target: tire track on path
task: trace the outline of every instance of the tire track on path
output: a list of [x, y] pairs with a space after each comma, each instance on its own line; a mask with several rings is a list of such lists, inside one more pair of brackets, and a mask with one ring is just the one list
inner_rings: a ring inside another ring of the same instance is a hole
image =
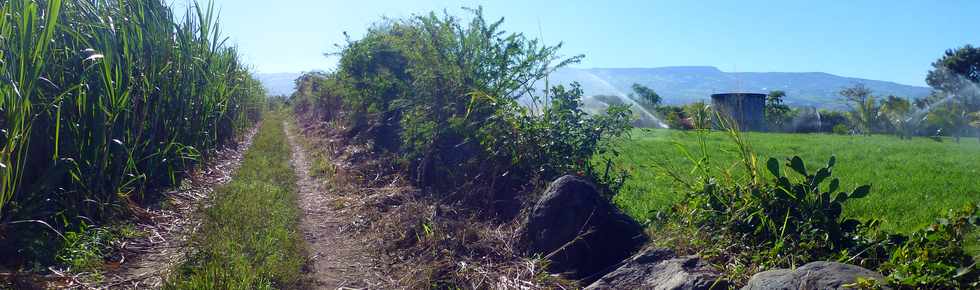
[[298, 205], [302, 212], [300, 228], [307, 243], [310, 260], [306, 275], [313, 289], [375, 289], [379, 287], [371, 273], [373, 273], [370, 255], [365, 251], [364, 244], [353, 238], [353, 234], [345, 231], [345, 226], [350, 223], [332, 206], [333, 202], [331, 194], [325, 191], [320, 181], [310, 175], [311, 162], [305, 149], [299, 142], [298, 137], [288, 121], [283, 125], [291, 148], [292, 156], [291, 164], [297, 175], [297, 187]]

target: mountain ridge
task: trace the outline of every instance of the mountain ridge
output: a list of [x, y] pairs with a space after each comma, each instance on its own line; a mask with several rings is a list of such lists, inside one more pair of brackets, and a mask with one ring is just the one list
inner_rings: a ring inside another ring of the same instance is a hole
[[562, 68], [550, 75], [550, 84], [568, 84], [578, 81], [586, 95], [628, 95], [634, 82], [650, 87], [659, 93], [667, 104], [682, 104], [702, 100], [708, 100], [711, 94], [725, 92], [744, 92], [767, 93], [772, 90], [782, 90], [787, 92], [786, 103], [796, 106], [811, 106], [821, 108], [841, 108], [845, 106], [837, 93], [842, 88], [860, 83], [866, 85], [877, 95], [892, 95], [911, 98], [926, 96], [932, 91], [926, 87], [906, 85], [893, 82], [840, 76], [824, 72], [725, 72], [713, 66], [673, 66], [652, 68]]
[[[603, 95], [614, 95], [627, 96], [631, 91], [631, 84], [637, 83], [650, 87], [659, 93], [667, 104], [684, 104], [701, 100], [708, 100], [713, 93], [732, 92], [738, 91], [745, 92], [767, 93], [771, 90], [782, 90], [787, 92], [786, 103], [793, 106], [809, 106], [823, 108], [840, 109], [846, 107], [838, 94], [841, 88], [861, 83], [867, 86], [877, 95], [892, 95], [910, 98], [926, 96], [931, 92], [930, 88], [884, 81], [842, 76], [824, 72], [725, 72], [713, 66], [669, 66], [648, 68], [638, 67], [614, 68], [561, 68], [549, 76], [549, 84], [554, 85], [560, 84], [568, 85], [575, 81], [580, 84], [586, 96]], [[270, 95], [290, 95], [294, 88], [294, 81], [301, 73], [257, 73], [257, 77], [266, 87]], [[539, 87], [543, 89], [544, 82], [539, 82]]]

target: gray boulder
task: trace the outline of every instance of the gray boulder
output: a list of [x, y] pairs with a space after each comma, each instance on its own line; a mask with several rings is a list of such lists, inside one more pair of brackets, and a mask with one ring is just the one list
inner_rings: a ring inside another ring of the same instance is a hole
[[687, 290], [728, 289], [729, 283], [721, 278], [718, 272], [696, 256], [676, 257], [672, 250], [660, 249], [648, 249], [635, 256], [620, 267], [587, 287], [586, 290], [601, 289], [642, 289]]
[[588, 281], [600, 276], [625, 259], [629, 257], [648, 240], [641, 225], [620, 211], [598, 192], [592, 183], [576, 176], [563, 176], [550, 184], [543, 195], [535, 205], [524, 226], [522, 239], [528, 254], [549, 257], [551, 261], [549, 271], [557, 273], [563, 273], [567, 278]]
[[884, 277], [879, 273], [858, 266], [833, 262], [825, 262], [821, 261], [809, 263], [794, 270], [781, 269], [762, 272], [753, 276], [742, 290], [784, 290], [807, 289], [846, 289], [844, 285], [855, 283], [858, 278], [869, 278], [883, 281]]

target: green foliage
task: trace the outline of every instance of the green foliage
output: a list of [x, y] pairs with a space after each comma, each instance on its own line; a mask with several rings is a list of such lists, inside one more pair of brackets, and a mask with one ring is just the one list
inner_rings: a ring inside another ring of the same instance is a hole
[[[0, 205], [0, 249], [3, 255], [26, 255], [49, 262], [61, 241], [48, 234], [41, 223], [6, 224], [18, 220], [43, 220], [59, 231], [76, 231], [84, 218], [98, 224], [124, 213], [130, 202], [155, 201], [161, 188], [179, 184], [184, 172], [217, 147], [229, 143], [239, 131], [257, 120], [264, 104], [264, 90], [240, 61], [234, 48], [225, 45], [218, 26], [215, 9], [193, 5], [179, 18], [164, 1], [58, 1], [9, 0], [0, 2], [0, 85]], [[41, 248], [27, 245], [46, 243]], [[25, 250], [16, 254], [7, 251]]]
[[302, 237], [298, 232], [299, 212], [296, 205], [295, 176], [289, 162], [291, 157], [283, 126], [283, 113], [271, 113], [265, 120], [251, 147], [245, 156], [240, 168], [229, 183], [215, 189], [208, 206], [204, 211], [204, 223], [191, 242], [197, 251], [189, 260], [179, 267], [176, 275], [170, 278], [165, 289], [289, 289], [297, 287], [303, 266], [306, 262]]
[[956, 49], [950, 49], [945, 52], [943, 56], [932, 64], [933, 68], [928, 74], [926, 81], [929, 85], [937, 90], [947, 92], [961, 92], [964, 88], [980, 82], [980, 48], [974, 47], [970, 45], [966, 45]]
[[886, 285], [898, 289], [973, 289], [980, 285], [980, 273], [975, 258], [967, 250], [971, 237], [980, 221], [978, 214], [978, 205], [974, 203], [959, 210], [950, 210], [946, 215], [927, 227], [913, 232], [908, 235], [892, 234], [878, 230], [876, 220], [870, 221], [856, 242], [860, 244], [861, 252], [842, 253], [842, 257], [866, 267], [876, 268], [886, 275]]
[[699, 101], [682, 106], [677, 106], [665, 105], [659, 106], [655, 109], [660, 115], [664, 117], [664, 121], [670, 128], [680, 130], [709, 129], [713, 126], [714, 112], [706, 102]]
[[633, 83], [631, 87], [634, 92], [630, 94], [630, 98], [637, 100], [642, 104], [647, 107], [651, 108], [655, 108], [661, 104], [662, 100], [660, 95], [650, 88], [637, 83]]
[[[833, 173], [841, 178], [841, 188], [854, 188], [863, 184], [875, 183], [875, 194], [863, 199], [849, 201], [844, 211], [846, 217], [863, 220], [880, 219], [882, 230], [907, 234], [931, 224], [940, 212], [969, 203], [980, 203], [980, 183], [975, 182], [976, 164], [980, 164], [980, 145], [976, 142], [938, 143], [922, 137], [907, 141], [884, 135], [862, 136], [819, 134], [795, 134], [750, 132], [743, 135], [753, 141], [753, 147], [759, 155], [781, 158], [799, 156], [805, 160], [823, 159], [834, 154], [839, 161]], [[614, 147], [621, 155], [613, 159], [617, 169], [629, 170], [630, 176], [616, 200], [617, 204], [638, 220], [651, 219], [650, 212], [663, 211], [680, 201], [688, 188], [659, 170], [650, 169], [649, 164], [661, 163], [691, 181], [703, 173], [678, 169], [690, 167], [690, 160], [677, 152], [677, 147], [700, 148], [697, 133], [688, 131], [637, 129], [631, 133], [631, 139]], [[718, 166], [709, 172], [711, 176], [744, 176], [742, 171], [727, 172], [740, 159], [732, 154], [722, 154], [738, 150], [722, 132], [713, 132], [705, 136], [706, 147], [717, 153], [711, 156], [712, 162]]]
[[[831, 157], [826, 167], [821, 168], [814, 172], [808, 172], [802, 158], [795, 156], [785, 164], [802, 178], [795, 182], [791, 181], [783, 172], [777, 160], [772, 157], [767, 163], [768, 171], [776, 178], [773, 182], [776, 188], [770, 192], [760, 191], [763, 202], [763, 207], [766, 212], [765, 217], [759, 219], [772, 218], [784, 215], [803, 224], [798, 225], [788, 222], [784, 223], [780, 230], [785, 236], [785, 232], [798, 233], [807, 236], [798, 240], [817, 240], [832, 249], [840, 249], [847, 246], [850, 238], [854, 233], [860, 223], [856, 220], [842, 218], [843, 206], [845, 202], [851, 199], [858, 199], [866, 197], [870, 193], [871, 185], [859, 186], [851, 192], [837, 192], [840, 188], [840, 180], [836, 178], [830, 179], [836, 162], [836, 157]], [[826, 187], [822, 187], [825, 181], [829, 181]]]
[[111, 243], [118, 239], [118, 235], [112, 232], [109, 228], [99, 227], [93, 227], [82, 224], [77, 231], [65, 232], [65, 245], [58, 253], [57, 258], [60, 262], [70, 267], [72, 270], [80, 272], [96, 272], [101, 269], [103, 258], [111, 248]]
[[[702, 182], [703, 187], [688, 194], [684, 201], [675, 207], [674, 214], [679, 216], [682, 223], [691, 225], [716, 235], [726, 236], [739, 243], [765, 267], [785, 267], [795, 265], [817, 257], [826, 257], [838, 251], [852, 247], [852, 242], [860, 224], [858, 220], [842, 218], [844, 204], [847, 200], [864, 198], [870, 193], [870, 186], [861, 186], [850, 192], [840, 192], [840, 180], [831, 176], [837, 159], [832, 157], [827, 165], [813, 172], [808, 171], [801, 157], [792, 157], [782, 167], [777, 159], [769, 159], [765, 166], [775, 179], [770, 182], [754, 184], [750, 182], [744, 184], [725, 182], [709, 178]], [[752, 252], [764, 253], [761, 257]], [[751, 159], [742, 162], [752, 163]]]
[[943, 136], [948, 134], [954, 137], [958, 143], [969, 123], [969, 113], [965, 105], [958, 100], [951, 100], [933, 107], [926, 116], [925, 120], [927, 124], [937, 128], [937, 135]]
[[849, 118], [855, 129], [864, 134], [869, 135], [876, 132], [881, 132], [880, 127], [882, 123], [880, 111], [880, 105], [878, 104], [877, 97], [873, 96], [871, 90], [862, 84], [858, 84], [851, 87], [844, 88], [838, 93], [843, 97], [850, 107]]
[[889, 96], [882, 100], [881, 109], [881, 113], [885, 119], [891, 126], [892, 131], [902, 139], [911, 139], [914, 130], [915, 122], [911, 102], [907, 99], [891, 96]]
[[[810, 169], [800, 157], [792, 157], [782, 163], [772, 157], [764, 164], [772, 181], [761, 181], [752, 148], [736, 130], [729, 130], [728, 135], [736, 149], [737, 162], [717, 178], [708, 168], [713, 166], [705, 137], [698, 138], [703, 156], [697, 157], [682, 146], [680, 155], [687, 156], [698, 174], [693, 181], [663, 165], [658, 166], [668, 170], [667, 174], [690, 189], [683, 200], [672, 207], [666, 216], [658, 214], [659, 225], [668, 232], [684, 235], [683, 241], [669, 239], [665, 242], [686, 251], [698, 252], [715, 263], [721, 264], [734, 279], [745, 279], [747, 269], [765, 269], [775, 267], [791, 267], [812, 261], [831, 260], [854, 263], [877, 270], [887, 275], [887, 286], [903, 289], [969, 289], [980, 285], [980, 276], [974, 259], [966, 250], [972, 231], [980, 221], [976, 203], [922, 230], [913, 232], [908, 237], [879, 230], [880, 221], [875, 219], [865, 222], [844, 217], [844, 208], [849, 201], [867, 198], [872, 191], [869, 185], [858, 186], [852, 191], [840, 191], [842, 182], [833, 176], [838, 160], [833, 156], [825, 167]], [[735, 175], [732, 169], [742, 167], [744, 175]], [[862, 281], [863, 286], [882, 286], [870, 281]]]
[[844, 132], [850, 132], [850, 124], [847, 116], [845, 112], [828, 110], [820, 110], [819, 112], [821, 120], [821, 126], [819, 130], [820, 132], [831, 133], [835, 133], [838, 132], [833, 129], [839, 126], [843, 126], [845, 130]]
[[664, 106], [660, 106], [655, 110], [663, 117], [664, 121], [668, 126], [670, 128], [680, 130], [690, 130], [695, 128], [688, 116], [683, 107], [667, 105], [662, 105]]
[[[606, 170], [601, 172], [592, 166], [590, 161], [594, 155], [606, 153], [609, 148], [607, 142], [610, 138], [623, 135], [628, 131], [631, 112], [624, 106], [611, 106], [604, 115], [590, 116], [582, 110], [580, 99], [582, 93], [578, 85], [573, 85], [569, 91], [561, 86], [550, 88], [551, 102], [538, 117], [525, 113], [510, 121], [514, 132], [520, 132], [520, 135], [504, 138], [505, 132], [497, 134], [488, 131], [481, 143], [490, 148], [510, 147], [517, 149], [505, 154], [515, 154], [509, 158], [523, 161], [511, 164], [510, 171], [523, 172], [526, 177], [536, 172], [542, 176], [552, 178], [563, 174], [574, 173], [597, 178], [611, 185], [621, 182], [609, 169], [610, 163], [608, 159], [600, 166], [605, 166]], [[509, 157], [505, 155], [498, 157]]]
[[922, 230], [914, 232], [907, 237], [902, 238], [907, 240], [891, 249], [891, 258], [880, 266], [888, 274], [888, 284], [909, 288], [922, 289], [947, 289], [952, 288], [967, 289], [980, 287], [980, 271], [974, 258], [964, 251], [964, 244], [969, 235], [980, 223], [977, 203], [958, 211], [951, 211], [947, 217], [940, 219], [934, 224]]
[[786, 95], [785, 91], [778, 90], [774, 90], [767, 95], [765, 107], [765, 118], [768, 123], [769, 131], [785, 131], [792, 119], [791, 112], [791, 108], [787, 105], [783, 104], [783, 99]]
[[834, 134], [841, 135], [845, 135], [849, 134], [850, 130], [846, 125], [842, 124], [836, 124], [835, 126], [834, 124], [832, 131]]
[[711, 129], [714, 112], [706, 102], [699, 101], [684, 106], [683, 109], [685, 115], [689, 117], [689, 122], [694, 129]]
[[623, 134], [628, 129], [631, 113], [622, 106], [611, 106], [607, 114], [592, 116], [582, 112], [581, 91], [577, 86], [548, 88], [543, 94], [535, 92], [535, 84], [554, 70], [580, 60], [581, 56], [564, 59], [557, 56], [561, 45], [548, 46], [519, 34], [505, 32], [501, 29], [502, 21], [489, 22], [483, 17], [481, 9], [468, 9], [472, 16], [468, 21], [454, 16], [431, 13], [402, 19], [389, 19], [373, 26], [361, 40], [349, 41], [340, 53], [340, 67], [336, 73], [305, 76], [297, 81], [297, 112], [312, 113], [322, 120], [340, 122], [354, 136], [370, 143], [377, 152], [397, 154], [417, 185], [446, 191], [468, 186], [472, 191], [490, 194], [489, 200], [503, 200], [481, 208], [496, 210], [533, 186], [526, 186], [534, 180], [548, 180], [567, 173], [582, 173], [601, 179], [589, 161], [593, 155], [604, 150], [605, 139]]

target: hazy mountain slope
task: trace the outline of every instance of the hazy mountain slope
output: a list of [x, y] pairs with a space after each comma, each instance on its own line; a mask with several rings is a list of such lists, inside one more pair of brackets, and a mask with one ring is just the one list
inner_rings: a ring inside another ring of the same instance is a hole
[[301, 73], [257, 73], [255, 75], [263, 84], [267, 91], [268, 95], [272, 96], [279, 95], [291, 95], [295, 88], [294, 80], [301, 76]]
[[[698, 100], [706, 100], [712, 93], [737, 91], [765, 93], [775, 89], [787, 91], [787, 101], [790, 105], [801, 106], [814, 106], [824, 108], [840, 108], [842, 104], [837, 93], [842, 87], [863, 83], [879, 95], [891, 94], [904, 97], [919, 97], [929, 94], [929, 88], [904, 85], [890, 82], [844, 77], [819, 72], [805, 73], [763, 72], [742, 72], [736, 73], [724, 72], [714, 67], [700, 66], [641, 68], [595, 68], [591, 69], [565, 68], [557, 71], [550, 76], [549, 80], [552, 85], [579, 82], [586, 95], [629, 95], [632, 83], [639, 83], [655, 89], [664, 99], [666, 103], [675, 104], [689, 103]], [[290, 95], [294, 89], [294, 81], [301, 73], [260, 73], [256, 75], [263, 83], [271, 95]], [[539, 82], [538, 86], [543, 86], [544, 82]]]
[[712, 93], [738, 91], [764, 93], [774, 89], [785, 90], [788, 95], [787, 102], [793, 105], [799, 105], [823, 107], [837, 107], [841, 106], [837, 93], [842, 87], [863, 83], [877, 94], [883, 95], [892, 94], [905, 97], [919, 97], [929, 94], [929, 88], [904, 85], [891, 82], [843, 77], [825, 73], [744, 72], [736, 73], [723, 72], [714, 67], [690, 66], [684, 67], [639, 68], [600, 68], [588, 69], [568, 68], [562, 69], [552, 74], [550, 80], [551, 84], [566, 84], [576, 81], [580, 83], [586, 95], [607, 94], [629, 94], [632, 83], [639, 83], [652, 88], [665, 98], [665, 102], [673, 104], [687, 103], [708, 98]]

